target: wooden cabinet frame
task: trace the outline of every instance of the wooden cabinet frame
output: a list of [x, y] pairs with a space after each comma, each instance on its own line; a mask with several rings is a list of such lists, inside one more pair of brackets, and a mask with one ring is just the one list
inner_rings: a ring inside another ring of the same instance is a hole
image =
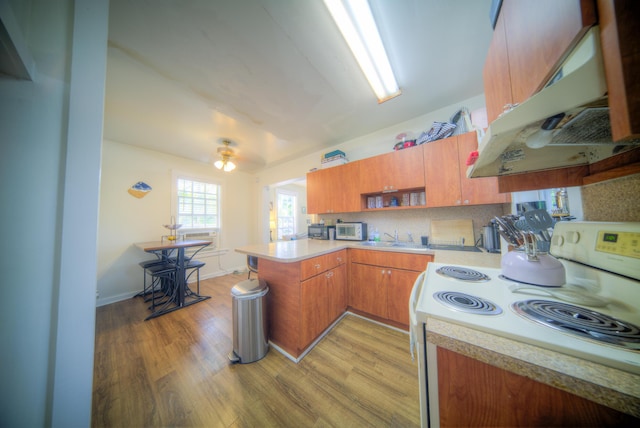
[[349, 307], [353, 310], [366, 316], [371, 316], [375, 319], [408, 330], [409, 322], [408, 302], [413, 285], [420, 273], [426, 270], [428, 263], [433, 261], [433, 256], [429, 255], [390, 252], [371, 250], [349, 249]]
[[[487, 116], [490, 124], [502, 112], [504, 105], [522, 102], [543, 87], [564, 59], [564, 55], [569, 52], [592, 25], [599, 24], [600, 35], [608, 94], [613, 141], [620, 141], [640, 138], [640, 90], [636, 76], [640, 75], [640, 38], [635, 36], [640, 18], [640, 2], [625, 0], [568, 0], [559, 2], [554, 0], [505, 0], [502, 5], [483, 71]], [[541, 189], [545, 188], [581, 186], [640, 173], [640, 146], [627, 151], [592, 164], [498, 177], [500, 192], [509, 192]]]
[[259, 259], [259, 277], [268, 283], [270, 290], [267, 296], [267, 316], [269, 320], [269, 340], [294, 357], [299, 357], [317, 337], [321, 335], [331, 324], [343, 314], [346, 309], [347, 269], [347, 250], [340, 250], [331, 253], [292, 263], [284, 263], [262, 258]]
[[482, 178], [466, 178], [466, 161], [470, 153], [477, 149], [477, 137], [475, 132], [471, 132], [424, 144], [426, 195], [427, 207], [442, 207], [468, 205], [476, 205], [502, 203], [510, 202], [510, 193], [500, 193], [498, 186], [498, 179], [494, 177]]

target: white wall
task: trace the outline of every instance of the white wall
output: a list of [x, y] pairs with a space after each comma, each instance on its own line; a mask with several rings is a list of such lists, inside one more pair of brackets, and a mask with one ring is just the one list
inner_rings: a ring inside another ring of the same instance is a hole
[[0, 315], [0, 426], [38, 427], [43, 426], [85, 427], [90, 426], [95, 312], [95, 244], [97, 225], [97, 202], [105, 70], [108, 3], [84, 0], [65, 1], [32, 0], [23, 2], [14, 12], [35, 63], [34, 81], [19, 81], [0, 76], [0, 184], [2, 204], [0, 219], [3, 229], [0, 241], [0, 269], [2, 273], [2, 308]]
[[[162, 224], [169, 224], [176, 203], [172, 199], [172, 177], [174, 173], [185, 173], [195, 178], [210, 179], [221, 184], [222, 202], [220, 248], [226, 250], [224, 255], [197, 258], [207, 263], [201, 271], [201, 279], [221, 275], [245, 268], [246, 257], [234, 251], [235, 248], [255, 242], [257, 213], [255, 178], [251, 175], [236, 171], [229, 173], [220, 172], [210, 164], [195, 161], [112, 141], [105, 141], [103, 145], [102, 173], [100, 199], [100, 217], [98, 241], [98, 306], [134, 296], [142, 287], [142, 271], [137, 263], [154, 257], [135, 246], [136, 242], [158, 241], [169, 232]], [[131, 196], [126, 190], [140, 180], [152, 186], [152, 191], [140, 199]]]

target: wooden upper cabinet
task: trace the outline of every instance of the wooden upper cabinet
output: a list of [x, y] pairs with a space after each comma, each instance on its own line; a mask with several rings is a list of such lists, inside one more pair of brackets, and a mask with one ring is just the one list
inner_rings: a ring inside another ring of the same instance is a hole
[[457, 143], [457, 136], [451, 137], [423, 144], [424, 150], [426, 193], [426, 207], [439, 207], [460, 205], [461, 197], [460, 170], [458, 162], [459, 157]]
[[[640, 138], [640, 89], [636, 76], [640, 75], [640, 40], [637, 36], [637, 24], [640, 20], [640, 2], [631, 0], [504, 0], [485, 63], [483, 74], [488, 122], [493, 122], [503, 110], [505, 104], [522, 102], [542, 88], [577, 42], [592, 25], [598, 24], [606, 79], [613, 141], [621, 141]], [[637, 173], [637, 160], [640, 155], [640, 148], [636, 148], [589, 165], [569, 167], [552, 170], [502, 176], [498, 178], [501, 191], [520, 191], [554, 187], [567, 187], [584, 185]]]
[[477, 150], [477, 137], [475, 131], [424, 144], [426, 195], [427, 207], [437, 207], [502, 203], [510, 201], [510, 193], [499, 193], [498, 182], [496, 177], [470, 179], [466, 177], [466, 161], [470, 152]]
[[597, 0], [601, 41], [609, 99], [610, 116], [613, 140], [618, 141], [633, 138], [640, 138], [640, 86], [637, 82], [640, 74], [640, 39], [637, 34], [640, 20], [640, 2], [629, 0]]
[[595, 0], [504, 0], [500, 12], [483, 72], [488, 121], [493, 122], [503, 110], [505, 104], [521, 103], [540, 90], [552, 76], [565, 57], [597, 19]]
[[511, 198], [510, 193], [499, 193], [498, 179], [494, 177], [484, 178], [467, 178], [466, 173], [467, 168], [466, 161], [470, 152], [477, 150], [478, 146], [477, 137], [475, 133], [465, 133], [458, 136], [458, 163], [460, 171], [461, 193], [462, 205], [472, 205], [502, 203], [510, 202]]
[[393, 163], [392, 167], [394, 180], [393, 184], [396, 189], [407, 189], [425, 187], [424, 174], [424, 168], [423, 151], [418, 147], [411, 147], [391, 153], [393, 156]]
[[360, 162], [352, 162], [346, 164], [325, 169], [321, 169], [307, 174], [307, 213], [312, 214], [331, 213], [354, 212], [360, 211], [360, 193], [358, 188], [359, 180]]
[[401, 150], [365, 159], [361, 161], [359, 186], [361, 194], [373, 193], [418, 188], [424, 187], [424, 166], [422, 149], [419, 147], [412, 147]]
[[509, 73], [509, 59], [507, 51], [504, 16], [501, 12], [497, 21], [483, 70], [483, 77], [487, 115], [487, 119], [490, 124], [493, 121], [504, 111], [504, 107], [509, 104], [513, 104], [513, 99], [511, 89], [511, 83]]
[[517, 102], [522, 102], [542, 88], [551, 77], [565, 56], [578, 42], [591, 26], [596, 23], [596, 9], [594, 0], [507, 0], [503, 4], [501, 13], [505, 13], [505, 25], [513, 99]]

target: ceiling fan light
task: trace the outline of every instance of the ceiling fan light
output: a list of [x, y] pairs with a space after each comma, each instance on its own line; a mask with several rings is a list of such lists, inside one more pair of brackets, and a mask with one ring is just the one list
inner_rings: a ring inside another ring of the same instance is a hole
[[223, 170], [225, 172], [229, 172], [234, 170], [237, 166], [230, 160], [234, 156], [234, 152], [229, 148], [230, 142], [225, 140], [221, 143], [225, 146], [224, 147], [218, 148], [218, 152], [221, 157], [221, 159], [215, 162], [214, 161], [214, 166], [219, 169]]

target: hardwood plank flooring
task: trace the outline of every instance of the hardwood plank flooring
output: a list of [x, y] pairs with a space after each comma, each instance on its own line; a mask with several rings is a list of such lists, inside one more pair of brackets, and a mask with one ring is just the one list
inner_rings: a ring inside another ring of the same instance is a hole
[[231, 287], [247, 277], [245, 273], [209, 279], [201, 282], [201, 292], [213, 298], [189, 307], [145, 322], [148, 311], [142, 299], [136, 298], [97, 308], [92, 427], [190, 426], [195, 427], [419, 427], [419, 409], [417, 363], [411, 361], [408, 335], [349, 314], [297, 365], [272, 348], [260, 362], [231, 365], [226, 357], [232, 348]]

